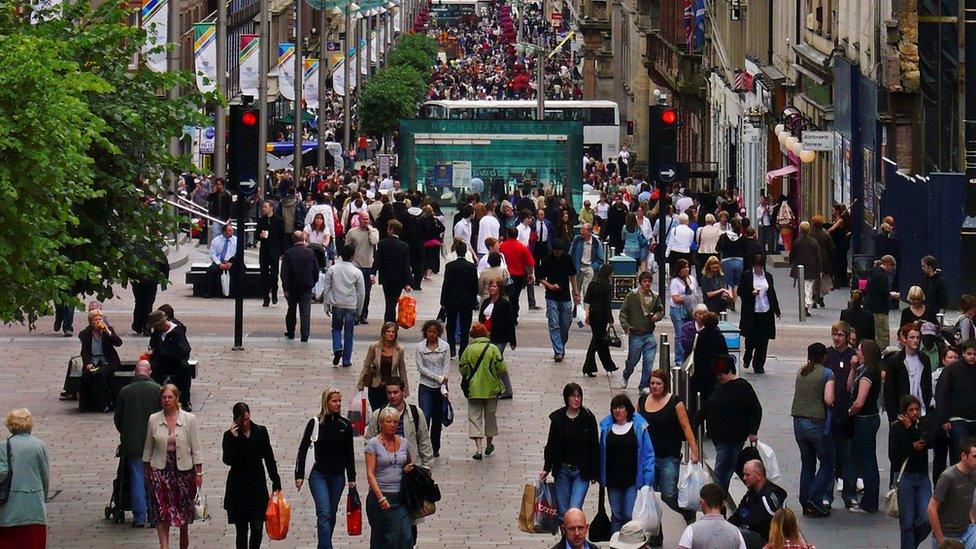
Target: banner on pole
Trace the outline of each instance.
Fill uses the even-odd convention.
[[[318,109],[319,105],[319,59],[304,59],[303,92],[303,97],[308,108],[313,109]]]
[[[293,102],[295,98],[294,90],[295,82],[295,70],[294,63],[295,45],[292,43],[278,43],[278,62],[277,69],[279,76],[279,93],[286,99]]]
[[[260,47],[259,35],[255,34],[244,34],[240,36],[240,45],[239,64],[240,68],[239,85],[242,95],[248,95],[257,98],[259,94],[259,69]]]
[[[364,57],[360,67],[360,74],[364,75],[368,75],[368,66],[367,59]],[[367,48],[367,39],[363,37],[360,41],[359,52],[366,52]]]
[[[150,53],[153,48],[164,46],[168,41],[168,13],[169,5],[167,0],[143,0],[140,14],[141,28],[147,32],[147,41],[143,48],[144,59],[147,67],[151,70],[157,72],[166,72],[167,64],[166,53],[164,49]]]
[[[197,86],[200,92],[207,93],[216,90],[216,23],[196,23],[194,27],[194,62]]]
[[[350,89],[355,89],[358,81],[356,71],[358,56],[354,47],[347,52],[347,57],[345,61],[340,60],[335,66],[333,73],[333,90],[341,96],[344,96],[346,87],[344,63],[349,63]]]

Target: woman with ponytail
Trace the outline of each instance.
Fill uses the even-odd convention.
[[[803,508],[803,514],[815,517],[829,516],[829,510],[822,504],[833,472],[832,449],[827,436],[829,425],[829,409],[835,401],[833,371],[822,366],[828,351],[824,344],[817,342],[808,347],[807,361],[796,375],[794,396],[790,413],[793,417],[795,438],[800,452],[801,468],[799,500]]]

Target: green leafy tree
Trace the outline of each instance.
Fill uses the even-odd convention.
[[[417,71],[424,78],[425,82],[429,81],[433,71],[433,60],[426,52],[416,49],[400,46],[398,46],[391,50],[388,59],[388,67],[394,67],[403,66],[411,68]]]
[[[435,39],[423,33],[415,33],[411,32],[402,35],[398,38],[396,47],[418,51],[424,53],[429,59],[432,64],[438,53],[438,47]]]
[[[363,133],[376,137],[390,135],[396,130],[400,119],[414,117],[427,89],[427,85],[422,75],[412,68],[405,66],[397,66],[380,70],[372,77],[364,82],[357,106],[358,126]]]
[[[118,0],[111,0],[94,7],[88,2],[66,3],[31,25],[28,13],[0,8],[0,135],[0,222],[0,281],[0,321],[32,323],[50,310],[50,300],[76,303],[78,294],[107,299],[132,278],[158,277],[149,260],[177,219],[168,210],[150,205],[153,198],[164,196],[167,188],[160,175],[167,169],[177,171],[187,167],[185,160],[171,157],[166,149],[171,138],[180,136],[184,125],[202,124],[200,110],[210,96],[198,94],[188,73],[155,73],[144,67],[129,67],[146,41],[145,32],[128,24],[131,10]],[[167,100],[161,95],[177,85],[185,92],[178,100]]]

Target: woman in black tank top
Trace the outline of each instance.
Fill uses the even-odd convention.
[[[681,461],[681,446],[684,441],[689,442],[691,463],[699,463],[699,452],[685,405],[679,397],[668,392],[669,385],[666,372],[662,370],[653,370],[650,375],[649,385],[650,393],[639,400],[639,412],[648,423],[648,429],[655,452],[655,489],[661,493],[662,499],[668,506],[683,516],[688,524],[694,521],[696,512],[680,509],[677,504],[677,485]]]

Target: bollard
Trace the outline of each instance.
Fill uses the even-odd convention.
[[[695,433],[697,445],[698,445],[700,454],[700,459],[704,460],[703,459],[702,455],[702,443],[704,439],[704,422],[702,422],[697,428]],[[700,392],[696,392],[695,396],[697,404],[697,410],[700,411],[702,406],[702,398]]]
[[[804,293],[805,279],[804,280],[805,273],[805,269],[803,265],[797,265],[797,276],[796,280],[798,296],[798,310],[799,322],[806,322],[806,317],[805,292]]]
[[[666,334],[660,334],[660,343],[659,345],[661,350],[660,354],[659,369],[667,371],[671,368],[670,357],[670,345]]]
[[[728,320],[728,313],[727,311],[723,311],[719,313],[719,319],[724,322]]]
[[[940,312],[936,314],[937,321],[940,328],[945,326],[945,313],[941,312]]]

